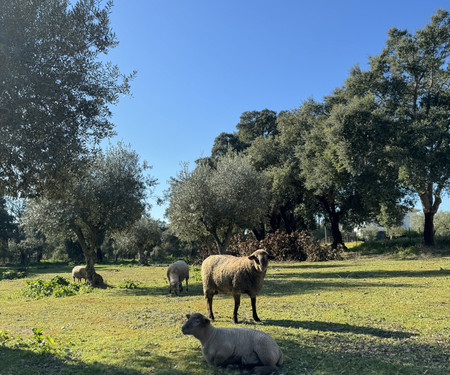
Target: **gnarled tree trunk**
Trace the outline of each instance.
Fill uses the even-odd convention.
[[[79,242],[81,246],[85,257],[86,267],[86,284],[90,285],[93,287],[104,287],[103,277],[95,272],[95,268],[94,266],[97,260],[96,245],[96,235],[91,234],[90,238],[91,238],[90,244],[86,241],[85,237],[80,227],[76,226],[74,230],[77,236]]]
[[[433,184],[427,184],[426,191],[420,194],[420,198],[422,205],[424,216],[425,221],[424,226],[424,244],[428,246],[432,246],[435,244],[434,239],[434,217],[437,212],[442,200],[440,196],[441,191],[442,187],[438,185],[433,195]]]

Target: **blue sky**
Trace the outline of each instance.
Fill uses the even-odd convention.
[[[448,8],[448,1],[423,0],[357,1],[231,0],[115,0],[111,16],[111,25],[120,44],[108,54],[107,59],[118,65],[123,73],[138,72],[131,84],[132,97],[124,97],[112,109],[117,135],[111,141],[112,145],[123,140],[154,168],[150,172],[160,182],[154,194],[159,195],[168,187],[167,181],[179,171],[183,162],[189,162],[193,169],[195,159],[209,155],[216,136],[223,132],[233,132],[242,112],[267,108],[276,111],[295,109],[310,97],[320,100],[342,84],[353,66],[358,63],[363,68],[367,67],[368,57],[379,53],[385,44],[388,29],[392,27],[414,31],[423,27],[438,8]],[[151,215],[162,220],[165,209],[152,202]],[[450,211],[450,200],[447,196],[441,209]]]

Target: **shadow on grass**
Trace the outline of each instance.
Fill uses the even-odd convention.
[[[431,277],[441,277],[450,275],[450,270],[442,269],[437,270],[411,271],[388,271],[384,270],[370,271],[359,271],[353,272],[349,271],[337,272],[311,272],[279,273],[273,274],[273,278],[277,278],[315,279],[369,279],[398,278],[402,277],[407,278],[414,278],[418,277],[422,278]]]
[[[276,339],[285,356],[285,362],[282,366],[282,373],[289,374],[319,374],[328,375],[343,374],[348,375],[371,374],[388,375],[392,374],[407,375],[437,375],[448,374],[448,349],[442,346],[419,343],[409,340],[387,340],[361,336],[356,339],[337,335],[327,336],[322,335],[300,343],[295,339]]]
[[[148,296],[152,295],[167,296],[173,296],[173,298],[177,298],[177,296],[170,294],[169,285],[165,286],[157,286],[143,287],[139,287],[135,289],[129,289],[114,287],[114,293],[120,296]],[[178,297],[198,296],[203,296],[202,286],[194,284],[195,285],[189,285],[189,291],[186,291],[185,285],[183,287],[183,291],[179,293]]]
[[[110,374],[111,375],[141,375],[143,372],[125,367],[109,365],[101,363],[86,363],[76,360],[70,358],[64,359],[49,353],[37,353],[30,350],[14,349],[0,346],[0,373],[3,375],[46,375],[50,374],[85,375]],[[142,364],[150,369],[160,367],[162,363],[167,370],[157,371],[158,374],[184,374],[169,365],[175,361],[172,358],[148,356]]]
[[[325,332],[346,333],[361,334],[374,336],[382,338],[388,338],[403,339],[418,336],[414,333],[409,332],[393,331],[369,327],[346,324],[328,322],[314,321],[304,321],[282,320],[265,320],[263,325],[271,325],[298,329],[300,328],[315,331]]]
[[[398,283],[396,284],[391,283],[387,284],[381,283],[377,283],[346,281],[338,282],[340,281],[302,280],[285,280],[276,278],[274,279],[265,279],[260,295],[267,295],[274,296],[306,294],[316,291],[329,290],[336,290],[342,288],[348,289],[351,288],[378,288],[387,287],[392,288],[411,287],[411,285]]]

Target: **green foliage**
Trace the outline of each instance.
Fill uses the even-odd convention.
[[[28,298],[37,299],[50,296],[59,297],[72,296],[78,294],[89,293],[93,291],[92,287],[82,283],[71,283],[68,279],[61,276],[55,276],[49,281],[45,281],[41,279],[33,280],[25,280],[26,286],[22,290],[22,294]]]
[[[6,347],[32,349],[30,350],[41,352],[47,352],[53,350],[52,345],[55,344],[55,340],[50,336],[43,336],[43,328],[32,328],[33,335],[29,338],[24,338],[20,336],[13,337],[8,330],[0,329],[0,347]]]
[[[123,279],[118,285],[119,288],[126,289],[135,289],[139,288],[139,285],[141,285],[141,282],[132,280],[130,279]]]
[[[133,76],[124,76],[117,67],[100,57],[118,44],[108,19],[112,4],[108,1],[103,8],[98,1],[37,0],[31,1],[1,0],[0,5],[0,31],[2,29],[0,63],[0,134],[1,141],[0,160],[7,161],[2,167],[1,192],[7,191],[11,195],[26,194],[47,187],[58,193],[58,180],[67,178],[69,173],[76,170],[78,163],[98,142],[112,134],[113,124],[108,120],[111,115],[110,105],[116,103],[121,95],[129,93],[129,79]]]
[[[24,278],[26,276],[26,272],[24,271],[8,270],[1,273],[0,274],[0,280],[5,279],[10,279],[8,280]]]
[[[266,212],[268,198],[265,175],[254,168],[246,157],[232,154],[228,154],[219,159],[215,169],[205,163],[201,163],[190,173],[186,166],[179,174],[177,179],[172,180],[169,193],[170,199],[170,204],[167,210],[172,230],[182,241],[197,241],[211,236],[215,242],[218,251],[224,251],[235,228],[244,229],[251,227],[259,223]]]

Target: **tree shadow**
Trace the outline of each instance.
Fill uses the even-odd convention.
[[[361,282],[338,281],[304,280],[284,280],[277,277],[275,278],[270,278],[265,280],[260,295],[266,295],[275,296],[307,294],[314,291],[327,290],[335,290],[341,288],[370,288],[395,287],[399,288],[412,287],[408,284],[396,283],[397,284],[389,283],[388,285],[381,283],[373,283],[361,281]],[[302,278],[299,276],[294,276],[294,278]]]
[[[73,375],[109,374],[114,375],[141,375],[142,371],[135,370],[121,366],[108,365],[103,363],[96,362],[92,363],[85,363],[79,360],[69,357],[63,358],[51,353],[40,353],[29,350],[16,349],[0,346],[0,373],[3,375],[46,375],[50,374]],[[143,354],[141,359],[142,365],[148,368],[152,371],[152,368],[161,368],[161,363],[165,364],[163,368],[168,368],[167,364],[171,364],[175,361],[171,358],[159,356],[152,356],[148,352]],[[183,374],[183,372],[177,370],[173,365],[168,371],[156,371],[160,374]]]
[[[419,278],[450,276],[450,270],[442,269],[437,270],[411,271],[388,271],[384,270],[370,271],[358,271],[328,272],[324,273],[318,272],[309,272],[301,273],[303,272],[287,273],[276,273],[271,276],[275,278],[282,278],[317,279],[369,279],[374,278],[378,279],[387,278],[399,278],[403,277],[410,278],[421,277]]]
[[[405,339],[394,340],[376,339],[361,336],[356,340],[352,337],[346,337],[341,335],[327,336],[321,335],[301,343],[292,337],[281,338],[276,340],[285,356],[286,360],[282,366],[282,373],[289,374],[325,374],[329,375],[340,374],[369,374],[376,373],[381,375],[396,374],[406,375],[417,374],[440,375],[448,373],[448,349],[442,346],[419,343],[413,340]]]
[[[328,332],[361,334],[375,336],[381,338],[387,338],[404,339],[416,336],[418,335],[410,332],[394,331],[381,329],[372,327],[358,326],[347,324],[329,322],[315,321],[304,321],[282,320],[264,320],[263,325],[271,325],[297,329],[301,328],[313,331]]]
[[[173,293],[171,294],[169,290],[169,284],[161,286],[138,287],[134,289],[130,289],[114,287],[114,293],[119,296],[158,296],[156,295],[178,298]],[[195,285],[189,285],[189,291],[186,291],[185,285],[183,285],[183,291],[179,292],[178,297],[184,297],[203,296],[202,286],[194,284]]]

